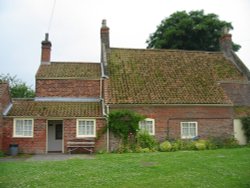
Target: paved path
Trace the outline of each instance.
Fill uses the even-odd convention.
[[[59,161],[73,159],[94,159],[95,157],[94,155],[86,154],[35,154],[37,155],[33,155],[30,157],[12,157],[8,157],[0,158],[0,162],[15,161]]]

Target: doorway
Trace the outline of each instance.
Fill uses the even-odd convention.
[[[63,151],[63,121],[61,120],[48,120],[48,129],[47,143],[48,143],[47,147],[47,151],[50,153],[56,152],[57,153],[62,153]]]

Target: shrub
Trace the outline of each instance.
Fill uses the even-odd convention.
[[[203,150],[207,149],[207,144],[205,140],[197,140],[199,141],[195,141],[194,144],[196,149],[199,150]]]
[[[210,137],[207,142],[208,148],[209,149],[225,148],[229,148],[238,147],[239,145],[238,146],[238,141],[233,137],[227,137],[229,136],[223,137],[223,136],[221,137]]]
[[[157,143],[153,136],[149,135],[149,133],[145,131],[141,132],[139,132],[136,137],[136,141],[137,145],[138,145],[142,148],[147,148],[152,149],[156,147]]]
[[[206,141],[207,149],[216,149],[219,147],[210,139],[209,139]]]
[[[127,144],[130,138],[133,138],[136,134],[139,128],[138,125],[139,121],[144,120],[142,119],[146,118],[141,115],[129,110],[118,110],[110,113],[108,119],[108,126],[110,131],[117,137],[122,139],[123,143],[123,144]]]
[[[224,147],[229,148],[234,148],[239,146],[239,144],[237,140],[233,137],[229,137],[231,138],[225,138],[224,141]]]
[[[242,127],[244,130],[245,136],[247,137],[247,141],[250,142],[250,116],[246,117],[243,117],[241,120],[241,121],[243,125],[243,127]]]
[[[169,141],[165,141],[161,143],[159,147],[160,151],[166,152],[167,151],[171,151],[172,147],[171,143]]]
[[[171,142],[172,147],[172,151],[176,151],[180,150],[180,145],[178,141],[175,141]]]
[[[0,157],[4,157],[5,156],[4,152],[0,150]]]
[[[151,152],[152,151],[148,148],[142,148],[140,151],[140,152],[145,153]]]

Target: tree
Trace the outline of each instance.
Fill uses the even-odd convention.
[[[12,76],[9,74],[3,75],[5,74],[1,74],[0,77],[0,83],[3,82],[8,82],[10,86],[10,89],[11,97],[16,98],[33,98],[35,96],[35,92],[28,86],[27,86],[25,82],[21,81],[21,80],[16,78],[16,76]]]
[[[223,28],[233,29],[232,24],[228,22],[219,20],[217,14],[209,14],[205,15],[203,10],[200,11],[192,11],[188,13],[185,11],[178,11],[172,14],[169,18],[165,18],[157,28],[157,29],[154,33],[150,35],[149,39],[147,40],[148,46],[147,48],[170,49],[198,50],[209,51],[220,51],[219,41]],[[233,43],[233,50],[237,52],[240,48],[240,45]]]

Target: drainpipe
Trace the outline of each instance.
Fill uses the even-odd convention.
[[[109,137],[110,139],[109,131],[109,126],[107,126],[107,152],[109,152],[109,151],[110,142],[109,144],[110,140]],[[108,119],[109,109],[109,105],[107,105],[106,108],[107,112],[107,116],[106,116]]]
[[[102,104],[101,103],[102,107],[102,112],[106,119],[107,120],[108,120],[109,108],[108,104],[106,107],[106,112],[105,109],[105,104],[104,99],[102,95],[103,86],[103,82],[105,77],[101,77],[103,78],[100,78],[100,100]],[[106,139],[107,144],[107,148],[106,149],[108,153],[109,151],[109,144],[110,146],[109,140],[110,142],[109,137],[109,126],[107,126],[107,141]]]

